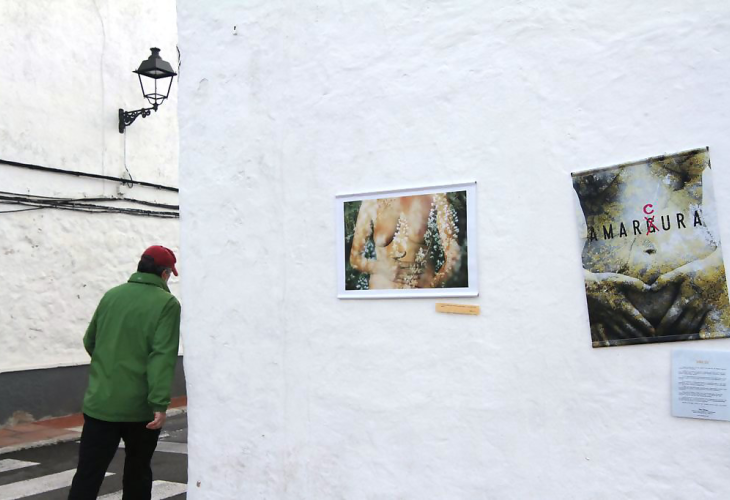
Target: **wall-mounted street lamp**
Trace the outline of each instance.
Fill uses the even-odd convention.
[[[159,54],[160,48],[151,48],[151,53],[150,57],[142,62],[137,70],[132,71],[138,75],[143,94],[152,107],[127,112],[119,108],[119,132],[124,133],[125,128],[132,124],[137,117],[141,115],[144,118],[150,115],[152,109],[156,112],[158,107],[168,98],[172,83],[173,77],[177,75],[173,70],[170,64],[162,59]]]

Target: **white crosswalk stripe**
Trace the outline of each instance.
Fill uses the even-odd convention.
[[[5,485],[0,487],[0,500],[16,500],[62,488],[68,487],[71,485],[76,469],[72,469],[58,473],[44,476],[36,478],[20,481]],[[105,476],[114,475],[111,473],[106,473]]]
[[[188,451],[188,443],[165,442],[161,442],[157,444],[156,452],[163,452],[170,453],[183,454],[187,455]]]
[[[182,454],[188,454],[187,443],[165,442],[158,442],[156,449],[156,452],[160,452]],[[124,443],[122,442],[119,447],[124,449]]]
[[[187,484],[163,481],[153,481],[151,500],[163,500],[186,492]],[[114,493],[109,494],[99,497],[98,500],[122,500],[122,490]]]
[[[40,460],[38,456],[46,457],[48,455],[40,452],[34,453],[7,455],[25,459],[21,460],[0,457],[0,500],[28,500],[32,498],[56,498],[65,497],[76,473],[76,468],[57,472],[58,470],[44,466],[46,460]],[[152,485],[151,500],[169,500],[173,498],[186,495],[188,486],[185,482],[184,465],[183,472],[174,472],[171,477],[164,477],[171,480],[155,480]],[[164,460],[187,464],[188,445],[184,442],[180,443],[173,441],[158,441],[155,453],[168,454]],[[102,491],[119,490],[99,496],[99,500],[122,500],[123,494],[121,487],[121,472],[107,472],[104,477],[115,476],[111,481],[105,480],[106,488],[102,487]],[[50,463],[61,463],[61,460],[68,460],[74,450],[74,446],[62,450],[63,458],[49,459]],[[179,429],[171,432],[164,432],[159,436],[176,440],[177,434],[185,435]],[[117,466],[125,459],[118,452]],[[122,439],[119,448],[125,447]],[[184,482],[174,482],[179,479]]]
[[[0,461],[0,473],[4,472],[11,471],[33,466],[38,465],[38,463],[11,459],[4,459]]]

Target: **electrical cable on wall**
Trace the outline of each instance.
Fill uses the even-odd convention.
[[[23,209],[0,211],[0,214],[43,209],[55,209],[75,211],[90,213],[112,213],[161,218],[179,218],[179,206],[139,200],[113,197],[81,198],[74,199],[70,198],[58,198],[20,194],[0,191],[0,203],[32,207]],[[154,210],[147,210],[124,207],[114,207],[106,205],[100,205],[90,202],[121,202],[133,203],[165,209],[170,211]]]
[[[90,198],[86,197],[82,198],[65,198],[36,195],[0,191],[0,195],[14,196],[19,197],[26,197],[35,200],[71,201],[88,202],[111,201],[121,201],[138,204],[173,210],[179,210],[179,205],[164,204],[162,203],[123,197],[100,197]]]
[[[32,208],[20,209],[14,210],[0,211],[0,214],[7,213],[13,213],[31,211],[36,210],[40,210],[46,207],[35,207],[37,208]]]
[[[134,180],[131,173],[127,167],[126,150],[126,136],[127,138],[126,131],[123,135],[123,164],[126,171],[129,176],[129,182],[123,182],[124,185],[130,188],[134,188]]]
[[[161,218],[179,218],[179,206],[119,197],[71,198],[57,198],[0,191],[0,204],[28,206],[28,208],[9,210],[0,210],[0,214],[5,214],[44,209],[54,209],[76,211],[90,213],[112,213]],[[126,165],[126,141],[125,143],[125,168],[130,178],[129,179],[55,168],[23,163],[0,159],[0,164],[40,171],[106,180],[119,182],[129,187],[137,185],[175,192],[179,192],[178,188],[152,183],[134,180]],[[134,203],[167,210],[146,210],[134,208],[116,207],[95,204],[91,202],[121,202]]]
[[[54,168],[37,165],[23,163],[0,159],[0,164],[17,167],[60,174],[71,175],[79,177],[87,177],[91,178],[116,181],[125,184],[137,185],[175,192],[179,192],[179,189],[175,187],[140,181],[118,177],[87,173],[78,171]]]

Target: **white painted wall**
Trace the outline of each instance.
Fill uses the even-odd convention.
[[[149,105],[142,97],[137,76],[132,73],[155,45],[162,49],[161,56],[177,68],[175,1],[48,0],[28,2],[0,2],[0,151],[0,159],[117,177],[125,174],[125,164],[136,180],[177,187],[178,142],[176,81],[169,100],[151,118],[139,119],[122,136],[117,129],[118,108],[133,110]],[[178,249],[179,221],[117,215],[100,215],[46,210],[0,214],[0,262],[2,318],[0,325],[0,372],[89,362],[80,342],[93,311],[105,290],[128,279],[145,247],[159,243]],[[123,195],[132,198],[177,205],[177,194],[143,187],[125,188],[116,183],[20,169],[0,164],[0,191],[58,197],[89,197]],[[0,212],[24,207],[0,205]]]
[[[186,260],[184,321],[190,422],[190,499],[226,499],[714,499],[730,497],[730,434],[727,423],[670,418],[670,352],[677,348],[730,349],[727,340],[591,349],[570,172],[710,145],[722,237],[730,239],[730,147],[726,138],[730,125],[730,4],[721,0],[698,4],[677,0],[594,2],[363,1],[345,2],[230,1],[213,4],[180,0],[177,11],[184,70],[181,80],[182,247]],[[448,183],[478,180],[481,297],[461,301],[482,306],[478,318],[435,314],[433,300],[342,301],[335,298],[335,236],[332,199],[336,194]]]

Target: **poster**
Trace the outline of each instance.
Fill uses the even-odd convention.
[[[476,252],[476,183],[339,196],[336,199],[337,249],[338,261],[337,292],[339,298],[374,298],[472,296],[478,295]]]
[[[577,209],[579,233],[582,239],[582,262],[593,347],[726,337],[730,336],[730,305],[712,189],[709,149],[703,148],[611,167],[571,174],[578,203]]]
[[[678,417],[730,421],[730,414],[728,377],[730,373],[730,352],[723,351],[691,350],[680,349],[672,351],[672,416]]]

